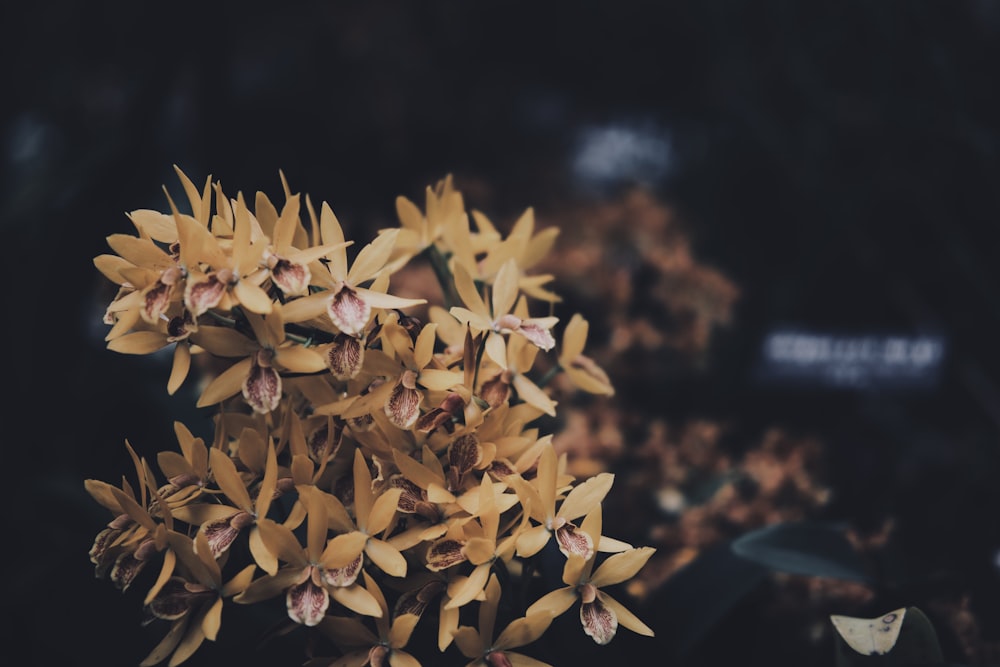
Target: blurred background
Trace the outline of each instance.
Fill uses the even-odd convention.
[[[8,518],[7,645],[24,648],[22,664],[137,665],[164,632],[139,626],[141,598],[96,579],[86,551],[109,517],[82,489],[86,477],[116,482],[129,470],[125,439],[143,454],[174,447],[172,421],[200,422],[189,393],[167,397],[165,361],[118,356],[104,349],[107,285],[91,264],[110,233],[131,231],[125,211],[167,208],[163,187],[177,193],[176,164],[198,184],[211,174],[231,194],[261,191],[280,199],[279,168],[294,190],[331,204],[349,234],[362,239],[395,222],[394,199],[401,193],[422,205],[424,188],[451,173],[466,202],[506,229],[531,205],[539,224],[563,230],[547,266],[565,300],[555,314],[583,313],[591,322],[589,353],[608,371],[618,392],[610,399],[584,399],[561,387],[557,442],[578,472],[613,471],[614,536],[659,550],[639,578],[615,595],[657,632],[652,640],[622,630],[608,647],[596,647],[570,612],[529,652],[558,666],[657,656],[657,665],[834,664],[830,613],[873,617],[902,606],[918,605],[935,624],[948,663],[1000,665],[1000,248],[995,231],[1000,222],[1000,4],[993,2],[616,2],[612,3],[420,2],[155,3],[42,1],[5,4],[0,22],[3,86],[0,126],[0,216],[7,254],[6,379]],[[766,526],[801,520],[839,527],[866,576],[804,576],[733,556],[730,542]],[[288,639],[257,646],[264,625],[234,610],[217,645],[203,647],[190,664],[299,665],[301,643]]]

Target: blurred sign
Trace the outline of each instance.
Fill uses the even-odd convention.
[[[792,330],[779,330],[771,333],[764,339],[758,376],[763,383],[857,389],[891,388],[895,389],[928,388],[937,384],[946,349],[944,337],[936,335],[849,335]]]

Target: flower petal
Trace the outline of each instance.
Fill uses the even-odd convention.
[[[242,393],[247,402],[256,413],[267,414],[275,410],[280,402],[282,391],[282,383],[280,375],[273,367],[252,363],[249,374],[244,381],[242,387]]]
[[[352,379],[357,376],[363,366],[365,355],[365,349],[358,338],[342,333],[337,335],[332,344],[328,349],[326,355],[326,363],[334,377],[342,381]]]
[[[467,560],[463,551],[463,542],[453,539],[447,538],[436,542],[432,544],[426,555],[426,565],[429,570],[434,571],[440,571]]]
[[[277,263],[271,269],[271,277],[274,284],[287,296],[295,296],[306,295],[311,278],[311,273],[306,265],[292,262],[286,259],[278,259]]]
[[[365,548],[365,552],[372,562],[389,575],[395,577],[405,577],[407,569],[407,563],[405,557],[397,548],[382,540],[374,538],[370,538],[367,542]]]
[[[342,567],[324,567],[323,578],[324,582],[331,586],[342,587],[353,585],[362,570],[363,558],[360,556],[346,566]]]
[[[405,387],[402,383],[397,383],[393,388],[391,393],[384,406],[385,413],[391,423],[401,429],[407,430],[415,423],[420,415],[419,408],[422,396],[418,390]]]
[[[213,308],[219,305],[227,290],[227,285],[219,280],[213,273],[199,278],[189,277],[186,283],[184,295],[184,304],[192,314],[196,318]]]
[[[604,645],[610,642],[616,634],[618,626],[617,616],[613,610],[602,603],[598,597],[593,603],[581,603],[580,616],[584,631],[587,635],[592,637],[597,644]]]
[[[330,297],[327,306],[327,312],[331,320],[341,332],[357,337],[362,334],[368,322],[371,312],[371,307],[368,302],[361,298],[355,290],[345,284],[341,284],[340,288]]]
[[[655,553],[656,549],[651,547],[642,547],[615,554],[603,561],[594,574],[591,581],[595,586],[600,587],[616,584],[631,578],[644,566],[651,556]]]
[[[325,589],[313,583],[310,577],[305,582],[291,587],[286,594],[286,604],[289,616],[293,621],[310,627],[318,624],[324,616],[329,605],[329,594]]]
[[[545,351],[551,350],[555,346],[556,342],[550,331],[551,326],[546,326],[539,320],[528,319],[522,321],[520,326],[514,332],[523,336],[537,347]],[[556,318],[543,318],[547,320]]]

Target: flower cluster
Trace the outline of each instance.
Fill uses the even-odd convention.
[[[541,637],[555,617],[577,606],[584,632],[600,645],[610,642],[620,625],[645,636],[653,631],[603,589],[633,578],[654,552],[603,535],[601,505],[614,480],[608,471],[578,481],[535,422],[557,408],[534,366],[538,355],[553,352],[554,363],[582,392],[612,394],[606,373],[583,354],[588,326],[578,314],[569,319],[556,344],[552,276],[531,273],[555,242],[557,229],[536,230],[531,208],[504,235],[479,211],[468,212],[450,177],[427,189],[424,209],[403,196],[396,201],[400,226],[383,230],[355,253],[330,205],[293,193],[282,175],[284,201],[279,207],[261,192],[249,206],[241,193],[230,199],[210,177],[201,189],[177,168],[190,210],[184,213],[168,195],[170,213],[139,209],[128,214],[137,232],[107,237],[113,253],[95,257],[95,266],[119,288],[106,313],[108,349],[127,354],[150,354],[172,347],[173,364],[166,388],[172,395],[198,367],[204,376],[197,406],[214,408],[214,432],[206,440],[176,421],[177,450],[159,452],[153,465],[126,442],[135,472],[119,486],[91,479],[85,488],[113,516],[89,550],[97,573],[125,591],[145,568],[157,572],[143,602],[148,619],[168,621],[170,629],[141,665],[180,664],[220,632],[224,607],[284,597],[288,620],[326,638],[338,654],[310,660],[309,665],[420,665],[406,647],[429,607],[439,652],[457,650],[475,665],[543,664],[513,651]],[[531,579],[531,561],[547,549],[564,555],[563,584],[524,606],[494,639],[501,580]],[[401,296],[390,280],[416,261],[432,267],[440,283],[441,303]],[[536,305],[546,306],[550,316],[531,316]]]

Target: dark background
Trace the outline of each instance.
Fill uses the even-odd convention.
[[[148,451],[172,446],[171,422],[193,416],[187,396],[165,397],[165,368],[104,351],[102,280],[91,259],[106,250],[105,235],[129,230],[125,210],[166,207],[161,185],[175,189],[174,163],[200,184],[211,173],[230,192],[280,194],[279,168],[295,189],[331,203],[350,236],[392,223],[398,193],[419,201],[424,187],[451,172],[472,205],[506,221],[531,204],[542,218],[567,203],[606,198],[635,180],[654,190],[684,218],[700,258],[728,275],[742,289],[734,324],[713,343],[711,362],[696,376],[641,389],[661,393],[664,415],[733,418],[747,430],[780,423],[824,438],[840,493],[833,514],[863,523],[867,512],[897,511],[915,570],[944,574],[945,585],[975,590],[985,633],[1000,640],[997,585],[1000,432],[1000,252],[995,231],[1000,222],[1000,4],[989,2],[633,2],[577,3],[401,2],[173,3],[39,1],[6,4],[0,24],[0,54],[3,58],[0,203],[6,281],[5,436],[7,579],[4,653],[23,648],[26,664],[136,665],[160,636],[138,627],[138,601],[95,579],[86,552],[107,516],[82,490],[85,477],[115,482],[126,469],[125,439]],[[785,324],[835,332],[935,333],[946,340],[948,355],[940,378],[924,388],[861,391],[762,386],[753,373],[763,335]],[[646,130],[653,150],[599,177],[573,169],[586,136],[614,126]],[[700,659],[780,665],[784,649],[736,627],[711,638],[716,650]],[[253,655],[272,664],[297,664],[298,658],[252,651],[247,637],[229,637],[200,659],[226,664]],[[616,639],[623,656],[672,655],[669,628],[655,626],[657,640]]]

